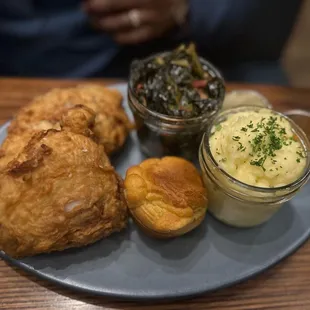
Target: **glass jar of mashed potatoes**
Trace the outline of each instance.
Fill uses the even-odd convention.
[[[227,224],[238,227],[252,227],[263,223],[270,219],[279,209],[283,203],[291,199],[296,193],[307,181],[310,173],[309,142],[304,132],[291,120],[282,114],[266,108],[252,107],[244,107],[225,111],[217,116],[211,123],[202,140],[199,153],[199,158],[205,184],[208,190],[209,200],[209,210],[219,220]]]

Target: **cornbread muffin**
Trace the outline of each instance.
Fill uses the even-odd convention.
[[[161,159],[150,159],[143,161],[140,165],[129,168],[126,175],[125,182],[125,194],[131,214],[138,225],[147,233],[152,236],[160,238],[168,238],[182,235],[192,230],[200,224],[204,219],[207,208],[207,195],[200,176],[193,164],[181,158],[175,157],[165,157]]]

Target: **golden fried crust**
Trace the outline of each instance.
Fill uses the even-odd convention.
[[[81,105],[76,105],[73,107],[66,111],[62,116],[60,122],[60,126],[62,130],[70,131],[77,134],[81,134],[88,137],[95,138],[93,131],[92,131],[94,127],[96,114],[93,110],[85,106]]]
[[[122,95],[116,90],[97,85],[87,84],[85,85],[80,85],[74,88],[54,89],[47,93],[34,99],[31,103],[20,110],[16,117],[12,122],[8,130],[9,134],[19,134],[25,130],[34,131],[46,130],[52,128],[59,129],[59,123],[64,113],[69,109],[77,105],[82,105],[94,111],[95,115],[93,131],[97,137],[98,141],[103,144],[107,153],[109,154],[119,149],[124,143],[129,132],[133,127],[126,114],[122,106]]]
[[[81,134],[96,140],[96,138],[92,130],[94,126],[95,114],[92,110],[82,105],[77,105],[63,113],[61,120],[57,124],[57,129],[60,130],[60,129],[73,132],[79,134]],[[12,160],[18,155],[36,133],[40,133],[40,131],[32,130],[26,130],[18,132],[10,132],[4,141],[0,149],[0,170],[2,169]],[[55,127],[51,125],[49,127],[45,121],[45,126],[41,126],[43,130],[52,129]]]
[[[183,159],[175,157],[165,157],[162,159],[150,159],[146,160],[139,165],[128,169],[125,180],[125,191],[129,209],[131,213],[140,226],[156,237],[171,237],[183,234],[195,228],[204,218],[207,206],[207,199],[206,192],[199,174],[195,167],[189,162]]]
[[[36,133],[18,155],[0,170],[0,249],[12,256],[17,257],[28,256],[40,253],[66,249],[66,248],[82,246],[96,241],[124,228],[127,220],[127,206],[123,194],[123,185],[109,161],[105,153],[104,148],[85,136],[68,131],[50,130]],[[0,159],[0,166],[5,157]]]
[[[0,170],[2,170],[6,168],[7,164],[11,161],[20,153],[27,143],[31,138],[33,134],[34,133],[30,132],[26,131],[26,132],[22,133],[19,135],[8,135],[1,146],[0,151]]]

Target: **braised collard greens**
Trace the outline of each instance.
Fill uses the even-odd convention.
[[[224,83],[222,79],[210,73],[207,67],[202,63],[197,54],[194,43],[188,46],[182,45],[170,53],[166,53],[161,56],[157,56],[144,61],[137,60],[133,62],[132,67],[133,86],[136,93],[141,104],[156,112],[170,116],[186,118],[196,117],[202,114],[216,110],[220,100],[224,95]]]

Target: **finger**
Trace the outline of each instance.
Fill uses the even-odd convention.
[[[89,21],[90,26],[96,30],[101,31],[101,27],[100,27],[98,19],[93,18],[92,17]]]
[[[98,20],[98,24],[99,28],[105,31],[110,32],[121,31],[127,29],[133,28],[133,25],[131,20],[128,14],[128,12],[124,13],[123,13],[112,15],[108,15]],[[156,13],[152,11],[148,10],[140,10],[139,13],[139,19],[140,27],[143,25],[149,25],[155,23],[158,19],[158,17]]]
[[[84,3],[84,7],[88,12],[96,14],[105,14],[129,10],[135,8],[137,8],[145,4],[146,0],[93,0],[87,0],[85,4]]]
[[[153,39],[158,36],[158,34],[154,28],[150,25],[145,25],[145,26],[127,31],[125,31],[118,33],[114,36],[114,39],[117,43],[122,44],[126,44],[126,45],[142,43],[149,40]]]

